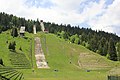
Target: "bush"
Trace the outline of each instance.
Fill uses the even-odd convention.
[[[15,40],[14,42],[10,42],[8,49],[9,47],[9,49],[14,51],[16,47],[15,48],[16,45]]]
[[[12,29],[11,36],[16,37],[18,36],[18,33],[17,28],[13,27],[15,28]]]
[[[0,26],[0,33],[2,33],[2,26]]]
[[[21,47],[18,49],[22,51],[22,48]]]
[[[3,65],[3,61],[0,57],[0,64]]]
[[[74,43],[76,44],[80,44],[80,40],[77,36],[77,39],[76,37]]]

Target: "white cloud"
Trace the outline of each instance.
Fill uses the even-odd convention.
[[[116,31],[119,30],[120,30],[120,28],[117,28],[120,27],[120,13],[119,15],[120,10],[119,3],[120,5],[120,0],[116,0],[112,3],[114,4],[109,5],[107,9],[103,10],[105,11],[103,15],[99,17],[94,17],[94,19],[91,19],[89,22],[90,25],[94,27],[91,28],[96,29],[98,29],[103,30],[108,32],[117,33],[119,35],[120,32]],[[117,27],[115,27],[116,25]]]
[[[92,2],[91,1],[80,15],[82,19],[83,23],[86,19],[87,21],[91,20],[97,15],[104,11],[104,5],[105,1],[103,0],[101,0],[100,3]]]
[[[44,4],[42,4],[43,7],[39,6],[37,7],[33,5],[34,6],[29,7],[29,3],[27,4],[26,5],[26,0],[0,0],[0,10],[1,12],[5,12],[11,14],[13,14],[17,16],[24,17],[28,19],[32,19],[36,20],[37,18],[42,19],[45,21],[56,22],[54,23],[62,24],[60,23],[67,24],[78,25],[82,23],[85,23],[91,26],[92,29],[97,29],[101,30],[101,29],[108,32],[112,32],[115,33],[115,32],[119,34],[120,33],[118,29],[119,26],[120,24],[120,13],[119,15],[120,10],[119,3],[120,5],[120,0],[114,0],[113,4],[109,5],[106,9],[105,0],[100,0],[99,2],[95,2],[88,0],[49,0],[49,2],[53,3],[53,6],[50,6],[50,8],[45,8],[44,9]],[[88,4],[81,5],[81,3],[86,3],[84,2],[89,1]],[[80,12],[80,7],[83,6],[82,9],[84,11]],[[44,0],[42,0],[43,2],[44,3],[48,3]],[[45,4],[45,6],[48,6],[50,4]],[[37,1],[39,2],[41,0]],[[117,26],[118,26],[118,27],[114,27]]]
[[[81,20],[78,18],[80,18],[80,14],[77,13],[77,9],[79,8],[79,4],[84,0],[75,0],[77,1],[71,0],[51,0],[51,2],[56,6],[52,6],[51,8],[49,8],[36,7],[36,6],[29,7],[29,5],[24,4],[27,2],[24,0],[9,0],[11,1],[4,0],[0,0],[1,4],[0,2],[0,7],[4,7],[2,8],[0,8],[0,11],[5,12],[7,13],[16,15],[22,17],[26,17],[27,19],[29,18],[34,19],[38,19],[36,18],[42,19],[46,21],[55,22],[60,24],[61,23],[66,24],[71,23],[69,24],[75,25],[75,23],[80,23]]]
[[[86,0],[50,0],[57,6],[54,8],[64,11],[71,11],[72,10],[73,11],[77,9],[78,8],[79,8],[80,3],[81,3]]]

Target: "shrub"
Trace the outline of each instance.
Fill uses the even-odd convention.
[[[20,50],[22,51],[21,45],[19,49]]]
[[[9,49],[14,51],[15,49],[16,44],[15,41],[14,42],[10,42],[8,49],[9,47]]]
[[[3,61],[0,57],[0,64],[3,65]]]
[[[15,28],[12,29],[11,36],[16,37],[18,36],[18,33],[17,28],[13,27]]]

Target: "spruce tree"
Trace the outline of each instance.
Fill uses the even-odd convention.
[[[0,57],[0,64],[3,65],[3,61]]]
[[[10,41],[8,48],[11,49],[12,49],[12,45]]]
[[[80,38],[79,37],[75,37],[75,39],[74,43],[76,44],[80,44]]]
[[[9,46],[8,47],[9,49],[14,51],[16,47],[15,48],[16,45],[15,40],[14,42],[10,42]]]
[[[99,42],[99,44],[98,48],[99,54],[103,55],[101,56],[106,56],[107,52],[107,43],[105,38],[103,36]]]
[[[11,36],[16,37],[18,36],[18,33],[17,28],[13,27],[15,28],[12,29]]]
[[[117,57],[116,50],[114,42],[112,38],[110,38],[108,46],[108,58],[111,60],[117,61]]]
[[[0,34],[2,31],[2,26],[0,26]]]
[[[120,60],[120,42],[118,42],[116,46],[117,52],[117,58],[119,62]]]
[[[70,38],[70,42],[74,43],[75,39],[74,35],[73,34]]]

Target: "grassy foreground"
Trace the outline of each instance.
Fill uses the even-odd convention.
[[[31,62],[31,53],[30,48],[31,50],[31,45],[29,44],[32,44],[32,59],[33,67],[32,69],[19,69],[19,71],[23,72],[25,80],[107,80],[108,71],[114,67],[117,66],[119,66],[120,64],[119,62],[114,62],[107,59],[106,58],[99,55],[90,51],[82,46],[74,44],[70,44],[69,42],[59,38],[55,35],[51,34],[38,33],[35,35],[27,33],[26,32],[26,37],[28,37],[28,39],[20,38],[21,37],[13,38],[11,37],[9,32],[10,31],[0,34],[0,58],[2,58],[5,65],[7,66],[11,66],[11,64],[9,60],[9,56],[8,56],[10,52],[8,49],[8,43],[5,42],[7,41],[9,42],[13,40],[16,41],[17,47],[16,45],[16,50],[17,52],[21,52],[19,49],[20,45],[22,48],[22,52],[26,55],[27,59]],[[46,59],[50,68],[51,69],[37,69],[34,54],[34,37],[37,37],[35,36],[40,37],[43,50],[45,55],[46,55]],[[34,73],[33,71],[34,69]],[[32,40],[32,43],[31,42]],[[58,71],[55,71],[56,70]]]

